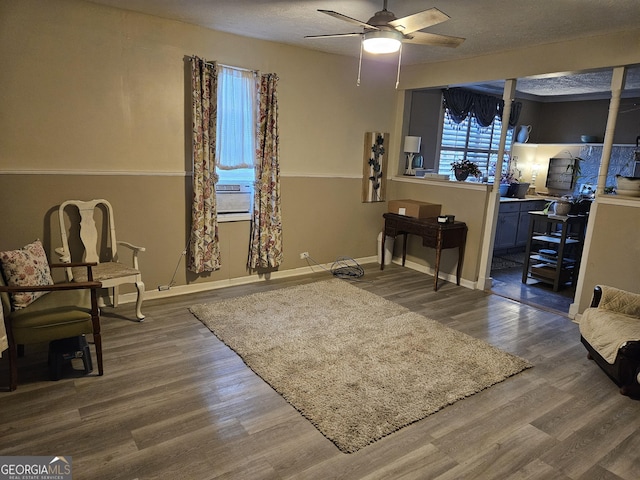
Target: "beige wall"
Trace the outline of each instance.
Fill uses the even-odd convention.
[[[362,86],[356,87],[357,60],[212,31],[182,23],[110,8],[76,0],[25,0],[18,2],[4,2],[0,5],[2,58],[7,66],[0,73],[3,114],[0,122],[3,150],[0,162],[1,170],[27,169],[101,171],[182,172],[188,164],[185,153],[185,57],[194,54],[226,64],[277,73],[280,78],[281,173],[340,174],[360,175],[364,131],[388,131],[392,122],[388,114],[395,96],[393,66],[383,63],[380,68],[390,74],[373,74],[380,66],[371,61],[363,63]]]
[[[285,259],[284,270],[307,265],[297,255],[306,250],[320,262],[332,262],[338,254],[356,258],[374,255],[384,204],[362,204],[359,197],[364,132],[390,131],[390,171],[396,171],[406,114],[404,90],[394,91],[394,64],[364,61],[361,87],[355,87],[358,60],[216,32],[186,24],[72,0],[24,0],[0,3],[0,86],[0,211],[3,221],[0,249],[16,248],[38,236],[45,240],[49,252],[58,245],[52,217],[58,204],[65,199],[105,197],[115,205],[119,238],[148,247],[141,261],[149,289],[168,282],[185,243],[189,214],[189,161],[186,119],[185,56],[194,55],[232,65],[279,74],[280,130]],[[415,88],[640,62],[640,50],[627,47],[640,41],[640,30],[613,35],[428,66],[403,66],[400,88]],[[391,182],[388,198],[413,198],[442,203],[444,210],[469,223],[470,235],[463,276],[472,281],[477,278],[486,193],[480,191]],[[193,277],[180,268],[178,283],[243,277],[248,239],[248,223],[220,225],[224,267],[210,276]],[[419,262],[426,257],[412,246],[409,253]]]
[[[477,185],[472,187],[455,182],[450,183],[433,181],[427,182],[418,180],[413,182],[407,181],[391,181],[390,198],[399,199],[412,199],[442,205],[441,211],[443,215],[455,215],[455,219],[466,223],[468,228],[466,247],[463,264],[462,277],[472,283],[478,281],[478,275],[488,197],[488,187]],[[410,236],[407,246],[407,259],[420,265],[433,267],[435,263],[435,250],[422,246],[421,238]],[[455,275],[458,257],[456,248],[443,251],[440,269],[442,273]],[[394,246],[394,254],[398,257],[401,253],[401,242]]]
[[[608,285],[634,292],[640,292],[640,239],[638,235],[640,224],[640,208],[633,201],[629,201],[629,205],[598,204],[596,208],[597,222],[593,229],[588,253],[582,258],[584,263],[581,267],[581,274],[583,283],[582,294],[579,304],[580,313],[589,306],[593,290],[596,285]]]
[[[219,233],[222,267],[214,273],[197,276],[186,271],[184,259],[179,258],[187,239],[189,213],[186,198],[190,190],[188,178],[173,176],[131,175],[0,175],[3,217],[8,219],[0,237],[0,250],[17,248],[40,237],[51,260],[58,261],[54,249],[61,246],[58,207],[67,198],[107,198],[113,205],[118,239],[145,247],[146,251],[140,254],[140,263],[147,289],[153,289],[160,285],[168,284],[179,260],[181,261],[176,278],[177,284],[219,281],[247,276],[246,268],[249,240],[249,221],[219,223]],[[361,179],[285,177],[281,180],[285,261],[282,270],[304,267],[308,262],[299,258],[299,252],[307,251],[318,262],[330,263],[340,256],[365,257],[376,255],[377,236],[382,224],[382,214],[386,209],[386,203],[362,203],[360,199]],[[129,260],[126,248],[118,251],[123,260]],[[10,203],[15,197],[28,200],[18,204]]]
[[[187,211],[185,204],[187,185],[185,177],[172,176],[128,175],[0,175],[0,190],[2,197],[2,216],[8,220],[0,238],[0,250],[11,249],[20,247],[36,238],[40,238],[51,261],[59,260],[53,249],[61,246],[58,207],[64,200],[75,199],[107,198],[113,206],[118,240],[130,242],[148,249],[139,257],[147,288],[153,288],[168,282],[186,240]],[[126,255],[127,249],[119,251],[123,260],[131,260]],[[11,199],[23,199],[18,202]]]
[[[226,64],[279,74],[279,98],[283,216],[285,259],[282,270],[307,266],[298,256],[304,249],[320,262],[332,262],[339,254],[356,258],[375,255],[377,234],[384,204],[362,204],[360,200],[364,134],[368,131],[391,131],[395,76],[393,66],[364,61],[361,87],[356,86],[358,60],[220,33],[185,24],[74,0],[23,0],[0,3],[0,56],[9,68],[0,69],[0,151],[0,212],[6,223],[0,238],[0,249],[17,248],[37,237],[44,239],[49,254],[60,244],[56,208],[65,199],[107,198],[114,205],[118,238],[147,247],[140,260],[148,290],[168,282],[183,249],[189,224],[190,194],[190,159],[185,126],[188,78],[185,57],[193,54]],[[178,284],[213,281],[245,276],[249,236],[249,221],[220,224],[223,268],[209,275],[187,274],[183,261],[176,278]]]

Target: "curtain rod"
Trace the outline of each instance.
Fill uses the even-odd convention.
[[[258,71],[256,70],[245,68],[228,65],[217,62],[206,61],[206,60],[200,58],[203,62],[204,63],[208,65],[214,66],[216,65],[224,67],[241,71],[245,71],[255,73],[253,74],[258,74]],[[189,58],[194,59],[199,58],[198,56],[193,55]]]
[[[258,72],[259,71],[251,69],[239,67],[227,65],[226,64],[218,63],[220,66],[237,70],[242,71],[253,72],[251,73],[257,74]]]

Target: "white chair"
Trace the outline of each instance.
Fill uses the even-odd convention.
[[[115,308],[118,304],[118,287],[123,284],[132,283],[137,288],[136,316],[141,322],[144,318],[141,309],[145,288],[138,265],[138,254],[146,249],[129,243],[116,240],[115,226],[112,206],[106,199],[95,199],[88,201],[69,200],[61,204],[59,208],[59,218],[62,241],[62,247],[56,249],[61,261],[67,263],[74,261],[94,262],[98,264],[93,269],[94,280],[102,283],[103,288],[111,289],[111,303]],[[132,252],[132,262],[131,267],[119,262],[117,246],[128,247]],[[68,280],[82,282],[86,281],[86,270],[75,268],[66,268]],[[98,212],[102,212],[101,235],[99,233],[94,216]],[[69,208],[65,216],[65,209],[71,206],[76,207],[79,213],[78,219]],[[69,219],[68,227],[65,218]]]

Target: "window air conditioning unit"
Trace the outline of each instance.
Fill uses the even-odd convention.
[[[251,211],[252,193],[252,189],[250,183],[244,184],[216,184],[217,211],[219,214],[230,213],[247,213]]]

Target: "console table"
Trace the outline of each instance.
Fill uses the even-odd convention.
[[[385,220],[384,232],[382,237],[381,260],[381,270],[384,269],[385,240],[386,236],[395,237],[403,234],[402,266],[405,266],[407,237],[410,233],[422,237],[424,246],[436,249],[436,259],[434,277],[434,291],[437,291],[439,269],[442,249],[458,248],[458,261],[456,275],[456,283],[460,286],[460,281],[467,231],[467,227],[464,222],[456,221],[452,223],[438,223],[436,218],[420,219],[386,212],[383,216]]]

